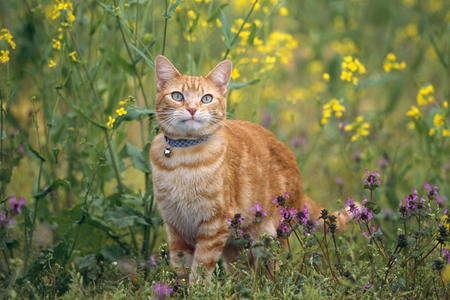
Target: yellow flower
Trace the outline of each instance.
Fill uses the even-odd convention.
[[[127,102],[125,101],[127,100],[123,100],[119,101],[119,103],[120,106],[125,106]]]
[[[56,62],[52,59],[50,59],[48,66],[50,68],[52,68],[56,66]]]
[[[441,115],[437,113],[434,117],[433,120],[434,125],[438,128],[444,125],[444,120],[442,116],[443,115]]]
[[[61,49],[61,45],[62,45],[60,41],[56,39],[53,38],[52,40],[53,44],[52,47],[55,49],[59,51]]]
[[[234,68],[233,68],[231,76],[232,79],[235,79],[240,77],[240,73],[238,71],[236,67]]]
[[[418,94],[417,95],[417,102],[419,106],[423,106],[433,102],[434,100],[434,89],[432,85],[429,85],[420,89]]]
[[[370,130],[370,124],[367,122],[363,122],[363,118],[362,116],[358,116],[355,121],[351,124],[349,124],[344,127],[344,131],[351,131],[355,130],[355,133],[351,136],[351,141],[355,141],[359,139],[362,136],[368,136],[370,133],[369,128]]]
[[[349,124],[345,126],[344,129],[346,131],[352,131],[353,129],[353,125]]]
[[[415,106],[411,106],[411,108],[407,113],[406,112],[407,116],[412,117],[417,120],[418,120],[420,116],[420,112],[418,108]]]
[[[281,7],[279,12],[281,16],[287,16],[289,13],[287,9],[288,8],[282,7]]]
[[[435,133],[435,129],[434,128],[430,128],[428,134],[430,135],[428,136],[433,136]]]
[[[1,55],[0,56],[0,63],[5,64],[10,60],[9,55],[9,50],[0,50]]]
[[[351,56],[346,56],[345,55],[344,60],[341,64],[341,68],[342,68],[340,79],[344,81],[352,82],[355,85],[359,84],[358,83],[359,78],[356,76],[357,74],[361,75],[366,73],[366,69],[364,65],[356,58],[354,58]]]
[[[61,12],[67,17],[67,21],[71,24],[75,21],[75,17],[73,14],[73,6],[71,2],[70,1],[60,0],[55,0],[56,3],[47,7],[47,18],[54,20],[58,19],[61,15]]]
[[[110,115],[108,118],[109,119],[106,125],[108,125],[106,126],[112,128],[114,127],[115,119],[116,118],[112,118]]]
[[[120,116],[127,114],[127,111],[123,108],[125,107],[120,107],[120,108],[116,110],[116,113]]]
[[[0,30],[0,40],[5,39],[12,49],[13,51],[16,47],[16,45],[14,41],[13,40],[13,36],[9,31],[8,29],[4,28]]]
[[[71,57],[74,62],[77,62],[76,53],[74,50],[73,52],[69,53],[70,58]]]
[[[384,62],[383,67],[385,71],[385,72],[389,72],[393,69],[397,70],[401,70],[405,68],[406,68],[406,64],[404,61],[400,62],[396,62],[396,58],[395,54],[391,53],[388,53]]]
[[[443,107],[446,108],[448,108],[448,102],[446,101],[443,102]]]
[[[324,125],[328,123],[328,119],[331,117],[332,113],[333,111],[335,115],[335,117],[339,118],[342,117],[343,113],[346,110],[344,106],[340,103],[338,99],[334,98],[324,105],[323,106],[323,113],[321,121],[321,124]]]
[[[369,133],[370,124],[366,122],[367,123],[363,123],[359,129],[358,132],[361,136],[365,136],[369,135],[370,131]]]
[[[443,129],[442,134],[443,138],[444,137],[450,136],[450,130],[446,129]]]
[[[329,81],[330,77],[329,73],[324,73],[322,76],[325,81]]]

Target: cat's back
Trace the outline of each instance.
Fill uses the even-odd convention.
[[[233,188],[237,187],[241,191],[237,194],[252,195],[253,200],[257,193],[266,199],[272,199],[272,196],[284,194],[288,190],[296,199],[300,199],[303,195],[301,188],[301,177],[295,157],[288,147],[276,138],[273,133],[261,126],[250,122],[237,120],[227,120],[224,127],[224,133],[228,144],[225,160],[229,168],[229,176],[234,182],[230,183]],[[248,191],[248,189],[253,189],[253,191]]]

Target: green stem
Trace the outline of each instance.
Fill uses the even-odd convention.
[[[164,55],[165,51],[166,43],[167,27],[168,23],[168,16],[167,18],[168,10],[168,2],[169,1],[165,0],[165,14],[166,16],[164,22],[164,26],[163,41],[161,54]]]
[[[114,171],[119,191],[121,195],[123,192],[123,186],[121,181],[120,174],[118,169],[116,160],[111,144],[110,138],[108,135],[108,131],[105,127],[103,130],[107,145]],[[89,82],[89,86],[92,91],[94,95],[94,98],[96,102],[102,124],[104,123],[103,115],[102,113],[103,111],[100,99],[93,83],[93,81],[85,65],[80,62],[81,67],[85,73],[86,77]],[[70,37],[73,45],[77,53],[81,54],[81,53],[73,35],[71,33]]]
[[[129,46],[122,27],[121,21],[119,16],[116,16],[116,19],[121,35],[123,41],[128,55],[130,59],[132,68],[138,80],[139,86],[141,90],[141,92],[143,96],[146,107],[148,107],[148,102],[147,98],[143,85],[141,77],[138,72],[136,68],[136,65],[133,63],[134,59]],[[117,0],[114,0],[114,5],[117,6],[116,1]],[[167,4],[167,0],[166,0],[166,2]]]
[[[236,42],[239,36],[245,25],[248,21],[258,1],[259,0],[255,0],[253,3],[251,8],[243,22],[240,27],[238,31],[234,37],[230,45],[230,47],[228,47],[224,55],[223,60],[225,60]]]

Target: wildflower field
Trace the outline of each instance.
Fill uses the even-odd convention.
[[[0,11],[0,298],[126,299],[131,298],[297,299],[353,299],[358,298],[403,299],[449,299],[450,285],[450,224],[448,206],[450,163],[450,2],[443,0],[158,0],[1,0]],[[280,206],[280,225],[277,238],[269,236],[256,242],[240,230],[241,216],[229,216],[230,231],[235,243],[245,249],[230,273],[220,260],[210,284],[191,284],[177,277],[169,262],[166,234],[153,198],[149,152],[152,139],[158,132],[153,113],[156,89],[154,57],[164,54],[185,74],[204,75],[223,58],[233,61],[233,72],[228,94],[229,118],[257,122],[272,131],[296,155],[307,195],[331,211],[348,205],[355,219],[340,233],[333,217],[323,210],[321,218],[327,229],[319,228],[306,211],[296,211],[286,205],[287,195],[274,195],[273,205]],[[241,207],[255,212],[255,222],[264,222],[264,209],[255,198],[253,207]],[[289,239],[288,247],[281,247],[277,239]]]

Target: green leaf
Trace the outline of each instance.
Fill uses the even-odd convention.
[[[175,11],[179,4],[180,4],[181,0],[176,0],[176,2],[171,5],[168,10],[168,11],[163,13],[162,16],[168,19],[172,17]]]
[[[119,228],[124,228],[128,227],[135,226],[136,223],[144,225],[150,225],[145,221],[145,217],[142,214],[135,210],[129,207],[125,206],[117,206],[105,211],[104,216],[106,221],[114,224]]]
[[[154,111],[152,110],[137,106],[133,106],[135,107],[128,107],[127,110],[127,114],[123,116],[123,120],[126,121],[130,121],[138,119],[140,116],[147,115],[153,115],[154,113]]]
[[[143,58],[147,56],[143,55],[144,52],[147,51],[156,43],[157,39],[155,38],[145,47],[145,51],[141,51],[137,49],[138,48],[131,44],[130,44],[132,47],[139,55],[135,57],[135,58],[132,64],[135,65]],[[150,60],[146,63],[149,64],[153,69],[154,67],[154,65]]]
[[[230,29],[227,21],[226,16],[222,9],[220,11],[220,19],[222,26],[221,28],[225,39],[224,41],[227,48],[227,49],[231,48],[230,31]]]
[[[44,197],[51,192],[62,186],[63,187],[70,188],[70,183],[66,180],[61,179],[57,179],[49,186],[41,192],[34,195],[33,196],[34,198],[39,199]]]
[[[218,18],[220,17],[221,10],[225,7],[229,5],[228,3],[223,3],[225,4],[221,4],[212,14],[207,20],[208,23],[210,23],[214,21]]]
[[[139,59],[142,57],[146,63],[150,68],[154,69],[154,63],[140,50],[135,46],[132,44],[129,45],[140,55],[134,60],[136,61],[132,63],[135,64],[139,61]],[[152,46],[154,43],[152,40],[153,43]]]
[[[30,151],[31,152],[39,159],[44,162],[47,160],[36,150],[28,143],[26,145],[27,147]]]
[[[150,167],[148,163],[148,159],[145,159],[143,153],[137,148],[133,145],[129,143],[126,143],[126,150],[132,161],[132,163],[135,168],[140,170],[145,173],[149,173],[150,171]],[[146,144],[146,148],[144,148],[144,151],[148,148]]]
[[[195,29],[198,23],[199,17],[200,19],[200,14],[197,14],[195,19],[194,19],[191,27],[189,28],[188,33],[191,34],[192,34],[192,33]]]
[[[85,119],[89,122],[93,124],[95,126],[102,129],[107,129],[106,125],[101,124],[93,120],[86,115],[81,109],[74,105],[69,101],[66,101],[72,108],[73,109]]]
[[[256,23],[252,23],[249,37],[247,43],[249,45],[253,45],[254,39],[256,35],[257,29],[256,25],[254,24]]]
[[[124,58],[117,52],[113,51],[111,51],[111,55],[109,58],[113,64],[120,66],[122,69],[130,75],[133,76],[134,74],[133,68],[131,63],[129,62]]]
[[[253,80],[248,82],[242,83],[230,83],[229,85],[229,89],[231,90],[235,90],[248,86],[253,85],[259,82],[261,80],[257,79],[255,79]]]

